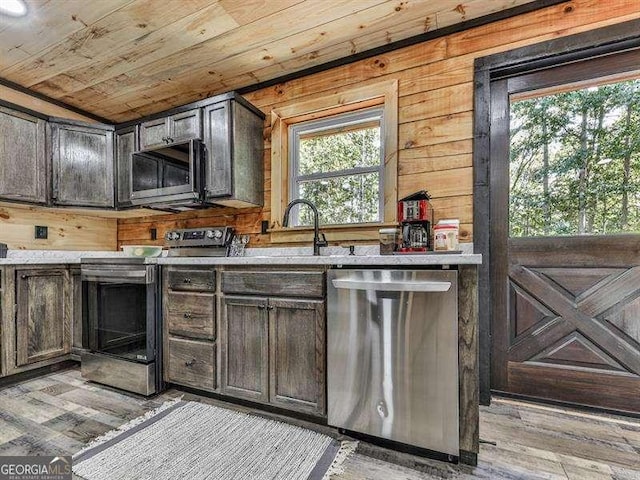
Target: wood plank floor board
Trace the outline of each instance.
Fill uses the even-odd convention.
[[[57,396],[51,396],[44,394],[41,392],[32,392],[28,395],[52,406],[58,407],[68,412],[76,413],[83,416],[111,426],[112,428],[116,428],[122,424],[122,419],[108,413],[97,410],[74,402],[68,401]]]
[[[44,423],[42,425],[58,432],[79,442],[85,444],[89,442],[93,439],[113,429],[111,426],[77,414],[72,412],[67,412]]]
[[[640,419],[612,416],[499,398],[494,398],[491,407],[481,407],[481,438],[497,444],[481,443],[478,467],[451,464],[389,451],[361,442],[359,451],[345,463],[345,471],[331,480],[425,480],[436,479],[459,480],[483,479],[490,480],[640,480]],[[334,428],[313,425],[276,414],[228,404],[219,400],[183,392],[173,389],[149,399],[84,381],[78,369],[70,369],[0,389],[0,455],[49,455],[72,454],[94,438],[176,397],[222,406],[317,429],[333,436],[339,436]],[[385,461],[391,457],[401,464]]]

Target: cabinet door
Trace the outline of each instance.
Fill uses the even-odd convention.
[[[8,109],[0,107],[0,198],[25,201],[35,203],[47,203],[47,165],[45,151],[45,121]]]
[[[70,350],[70,317],[65,300],[67,296],[65,286],[67,279],[67,272],[63,269],[16,270],[16,301],[17,305],[16,326],[16,366],[22,366],[68,354]]]
[[[168,118],[169,144],[181,141],[185,141],[197,138],[201,138],[201,113],[200,108],[173,115]]]
[[[167,137],[169,137],[168,122],[168,118],[162,118],[141,123],[139,131],[140,146],[140,150],[143,150],[160,146],[165,145]]]
[[[218,197],[227,197],[232,195],[231,148],[230,119],[230,102],[221,102],[209,106],[204,109],[204,141],[207,153],[207,159],[205,171],[205,189],[207,198],[214,199]]]
[[[324,415],[326,402],[325,393],[325,309],[323,301],[310,300],[269,299],[270,355],[270,403],[283,408],[314,414]]]
[[[52,124],[53,193],[54,203],[58,205],[106,207],[114,207],[114,170],[113,147],[113,131],[74,125],[58,124]]]
[[[116,179],[117,183],[117,206],[122,207],[131,205],[131,172],[132,160],[131,156],[136,149],[136,127],[132,127],[115,132],[116,169],[117,173]]]
[[[234,396],[267,403],[269,394],[268,383],[268,317],[266,308],[267,298],[225,296],[223,300],[223,312],[221,324],[221,380],[223,393]]]

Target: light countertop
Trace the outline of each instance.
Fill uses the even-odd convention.
[[[256,256],[234,257],[163,257],[156,260],[159,265],[243,265],[249,266],[290,265],[319,265],[330,266],[334,265],[349,266],[396,266],[439,265],[482,264],[482,256],[478,254],[429,254],[427,255],[331,255],[315,256],[311,255],[297,256]]]
[[[356,246],[356,255],[348,255],[346,249],[339,247],[331,247],[323,249],[323,255],[313,257],[311,248],[302,247],[284,248],[251,248],[246,250],[246,256],[238,257],[169,257],[147,258],[145,263],[164,265],[233,265],[254,266],[285,265],[314,265],[323,266],[341,265],[356,266],[378,266],[477,265],[482,263],[482,255],[471,253],[474,247],[470,244],[461,244],[463,253],[437,253],[406,255],[379,255],[378,246]],[[123,257],[124,253],[112,251],[58,251],[36,250],[9,250],[8,258],[0,259],[0,265],[79,264],[82,258],[94,257],[98,258]]]

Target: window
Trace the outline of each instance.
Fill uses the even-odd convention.
[[[270,188],[265,194],[270,197],[271,213],[270,239],[272,243],[293,243],[308,242],[314,234],[310,225],[310,213],[306,207],[291,211],[290,227],[282,228],[282,221],[286,206],[291,200],[302,197],[318,204],[323,230],[331,242],[378,240],[380,226],[396,226],[397,212],[398,139],[398,80],[371,81],[313,93],[301,99],[285,101],[271,109],[271,171]]]
[[[624,232],[640,232],[640,80],[634,79],[620,82],[600,84],[595,81],[587,87],[539,96],[512,99],[511,109],[510,202],[510,236],[583,235],[603,235]]]
[[[382,221],[383,201],[383,175],[384,159],[382,127],[383,108],[375,108],[289,125],[289,162],[290,172],[289,199],[303,198],[315,204],[319,211],[321,224],[355,224],[377,222]],[[292,213],[291,225],[312,225],[313,218],[309,209],[296,207]]]

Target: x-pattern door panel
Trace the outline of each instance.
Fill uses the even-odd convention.
[[[518,249],[518,254],[512,255],[508,273],[508,318],[507,377],[503,389],[510,392],[629,411],[640,411],[640,266],[624,267],[598,266],[599,261],[585,262],[579,266],[572,260],[562,265],[561,256],[556,255],[554,266],[545,265],[536,252],[526,254],[526,243],[512,238],[509,245]],[[562,239],[537,239],[538,247],[544,242],[550,249]],[[584,258],[588,258],[589,252],[583,251]]]

